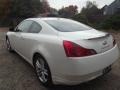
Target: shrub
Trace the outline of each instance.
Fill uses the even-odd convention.
[[[120,28],[120,15],[112,15],[114,16],[110,16],[104,20],[99,24],[99,28],[102,29],[110,29],[119,30]]]

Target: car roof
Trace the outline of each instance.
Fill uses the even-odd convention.
[[[29,20],[37,21],[41,20],[39,21],[43,20],[41,21],[48,20],[69,20],[71,19],[61,18],[56,17],[58,18],[54,17],[55,18],[51,17],[46,17],[44,18],[29,18],[25,20]]]

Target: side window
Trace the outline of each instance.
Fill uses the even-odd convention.
[[[29,31],[29,33],[39,33],[40,32],[42,28],[38,23],[34,22],[33,22]]]
[[[28,21],[24,21],[19,25],[18,25],[17,29],[21,30],[23,32],[28,32],[33,22],[34,21],[26,20]]]

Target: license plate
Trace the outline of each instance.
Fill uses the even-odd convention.
[[[103,74],[107,74],[108,73],[112,70],[111,65],[110,66],[106,68],[103,70]]]

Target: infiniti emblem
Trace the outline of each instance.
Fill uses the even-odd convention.
[[[105,41],[104,40],[103,45],[107,45],[107,41]]]

